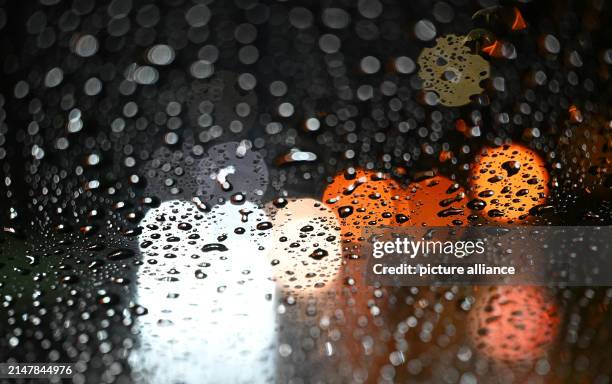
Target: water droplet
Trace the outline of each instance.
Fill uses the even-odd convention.
[[[211,243],[203,246],[201,250],[204,252],[208,252],[215,251],[223,252],[228,251],[228,249],[225,245],[218,243]]]
[[[123,260],[135,256],[134,251],[130,250],[131,249],[121,248],[123,249],[118,249],[113,251],[107,255],[107,258],[112,261]]]
[[[328,252],[325,250],[318,248],[309,255],[309,257],[316,260],[320,260],[328,256]]]

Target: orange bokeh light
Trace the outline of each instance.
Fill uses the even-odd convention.
[[[391,225],[394,213],[393,197],[397,195],[400,189],[399,185],[385,174],[359,169],[350,169],[336,175],[323,193],[322,201],[334,211],[341,223],[341,232],[344,239],[356,239],[361,236],[362,229],[367,226]]]
[[[543,356],[558,336],[560,321],[560,311],[553,298],[546,292],[545,288],[528,286],[502,286],[500,287],[490,287],[476,294],[476,301],[468,316],[468,329],[472,342],[479,351],[489,358],[499,362],[514,364],[524,362],[531,362]]]
[[[415,226],[443,226],[466,225],[468,217],[470,213],[466,206],[468,200],[466,196],[464,188],[457,183],[443,176],[434,176],[434,177],[412,183],[405,189],[405,193],[396,202],[396,220],[400,224]],[[407,221],[401,220],[397,220],[400,215],[406,216]]]
[[[484,206],[484,211],[489,220],[498,222],[509,223],[526,218],[530,209],[538,205],[544,204],[549,193],[549,174],[546,168],[544,160],[534,151],[521,145],[513,144],[494,148],[486,148],[477,158],[472,167],[469,180],[471,197]]]
[[[486,53],[492,57],[499,58],[503,57],[503,44],[500,40],[495,40],[494,42],[488,45],[482,47],[481,50]]]
[[[519,9],[515,7],[514,10],[514,19],[511,27],[513,31],[522,30],[526,28],[527,28],[527,24],[524,19]]]

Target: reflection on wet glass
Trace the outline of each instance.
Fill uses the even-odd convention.
[[[36,2],[0,1],[0,323],[0,361],[76,361],[75,383],[255,382],[446,383],[608,383],[611,379],[610,304],[612,290],[602,287],[509,290],[474,287],[404,287],[368,286],[360,273],[365,263],[363,228],[370,226],[410,226],[609,225],[612,221],[610,91],[612,62],[610,4],[605,1],[432,1],[368,0],[332,2],[256,1],[146,1],[40,0]],[[548,262],[546,252],[533,252],[539,262]]]

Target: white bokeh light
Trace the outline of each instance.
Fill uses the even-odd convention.
[[[140,224],[144,229],[139,238],[143,262],[138,273],[138,292],[135,301],[148,310],[147,314],[138,318],[139,343],[129,358],[135,380],[148,383],[248,383],[266,381],[262,378],[273,378],[275,361],[275,283],[271,280],[270,264],[266,257],[267,244],[271,239],[271,230],[257,229],[257,224],[268,221],[266,213],[250,201],[238,206],[228,203],[216,206],[208,212],[202,212],[191,202],[175,200],[163,202],[158,208],[149,211]],[[237,228],[245,229],[243,234],[234,233]]]
[[[309,198],[300,198],[296,199],[288,199],[285,206],[281,208],[276,207],[273,203],[266,204],[266,210],[273,223],[273,236],[274,240],[269,249],[268,256],[274,269],[274,277],[282,291],[289,294],[306,294],[310,296],[337,286],[337,278],[340,273],[342,261],[340,230],[340,223],[333,211],[319,201]]]

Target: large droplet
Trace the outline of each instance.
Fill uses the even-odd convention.
[[[353,207],[351,206],[343,206],[339,208],[338,209],[338,214],[340,218],[346,218],[350,216],[353,212]]]
[[[502,164],[502,168],[507,171],[508,178],[516,174],[520,171],[521,167],[521,163],[519,161],[512,160],[508,161],[507,161]]]
[[[204,252],[208,252],[215,251],[223,252],[228,251],[228,249],[225,245],[218,243],[211,243],[203,246],[201,250]]]
[[[325,250],[318,248],[309,255],[309,257],[316,260],[320,260],[328,256],[328,252]]]

